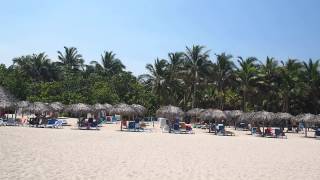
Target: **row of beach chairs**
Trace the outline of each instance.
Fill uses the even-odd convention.
[[[37,118],[30,118],[27,122],[26,124],[22,123],[19,119],[8,118],[10,119],[0,119],[0,126],[22,126],[26,125],[30,127],[34,127],[51,128],[61,128],[63,124],[63,122],[64,121],[55,119]]]

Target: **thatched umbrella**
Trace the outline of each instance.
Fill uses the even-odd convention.
[[[209,120],[209,125],[210,123],[211,124],[211,121],[212,119],[216,121],[219,120],[226,120],[227,118],[226,114],[222,111],[217,109],[207,109],[202,112],[201,113],[200,118],[201,116],[201,119],[205,120]],[[209,128],[209,132],[211,132],[211,125],[210,126]]]
[[[226,114],[222,111],[217,109],[208,109],[204,110],[202,113],[201,111],[200,117],[205,120],[213,120],[211,119],[218,120],[226,120],[227,118]]]
[[[76,104],[72,104],[68,106],[65,110],[67,112],[74,114],[88,113],[93,112],[93,110],[91,106],[86,104],[80,103]]]
[[[30,106],[30,102],[26,101],[19,101],[18,103],[17,101],[16,107],[21,110],[22,117],[23,117],[25,112],[27,111],[29,106]]]
[[[24,108],[25,109],[29,107],[30,106],[30,102],[26,101],[19,101],[18,103],[17,101],[17,106],[15,107],[20,108],[22,109],[22,112]]]
[[[27,108],[28,111],[34,113],[42,113],[40,114],[50,112],[52,110],[46,103],[40,102],[33,102],[35,103],[31,103]]]
[[[198,108],[192,108],[194,109],[189,109],[191,110],[187,111],[187,114],[193,117],[199,117],[202,111],[203,113],[204,109]]]
[[[130,105],[123,103],[118,104],[114,105],[110,111],[110,114],[116,115],[115,114],[127,116],[131,116],[137,114],[136,110],[132,107]]]
[[[293,119],[294,115],[293,117],[291,114],[283,112],[277,112],[279,113],[275,113],[274,116],[274,121],[279,124],[283,124],[284,121],[287,126],[287,122]]]
[[[107,103],[103,104],[105,106],[105,110],[109,115],[109,113],[113,106],[110,104]]]
[[[183,117],[185,114],[183,110],[178,107],[170,105],[168,106],[163,106],[159,108],[156,112],[156,116],[159,117],[161,117],[166,118],[170,120],[169,123],[172,123],[173,122],[175,117]],[[169,133],[171,133],[171,124],[169,124]]]
[[[296,120],[299,122],[303,122],[305,125],[305,137],[307,137],[307,128],[310,127],[310,124],[313,124],[317,122],[318,120],[318,119],[317,115],[312,114],[308,113],[306,114],[300,114],[295,117],[295,121]]]
[[[103,105],[99,103],[95,103],[97,104],[93,105],[93,110],[96,112],[98,112],[106,110],[106,107]]]
[[[243,113],[241,110],[232,110],[230,111],[224,111],[227,116],[228,119],[233,121],[234,125],[235,130],[236,129],[237,121]]]
[[[132,104],[131,106],[135,109],[138,114],[138,115],[143,116],[147,111],[147,110],[144,106],[137,104]]]
[[[195,118],[196,122],[197,120],[197,118],[200,117],[201,112],[205,111],[203,110],[205,109],[198,108],[194,108],[192,109],[191,109],[188,111],[187,112],[188,115]]]
[[[3,110],[10,108],[8,109],[10,109],[14,108],[16,104],[15,105],[16,100],[14,96],[8,91],[4,89],[4,88],[0,86],[0,113],[2,109]]]
[[[263,126],[263,132],[264,134],[265,123],[268,122],[269,122],[275,118],[274,113],[265,111],[257,111],[259,112],[254,112],[253,116],[252,121],[260,123],[262,122]]]
[[[115,115],[117,114],[123,116],[129,116],[130,119],[130,116],[133,116],[137,114],[137,112],[133,107],[129,105],[124,103],[119,103],[121,104],[114,105],[110,111],[110,114]],[[122,122],[121,120],[121,125],[120,127],[122,132],[122,130],[123,120]]]
[[[178,107],[170,105],[168,106],[164,106],[158,109],[156,112],[157,117],[161,117],[166,118],[171,120],[175,120],[173,118],[178,116],[179,117],[185,116],[184,115],[185,113]]]
[[[54,103],[50,103],[49,106],[53,112],[62,112],[64,110],[65,106],[60,102],[52,102]]]
[[[242,113],[239,117],[239,121],[247,122],[251,122],[253,120],[254,112],[244,112],[246,113]]]

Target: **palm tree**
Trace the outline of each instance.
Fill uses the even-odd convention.
[[[257,84],[260,89],[259,90],[259,95],[260,93],[263,100],[262,101],[262,106],[265,107],[265,110],[270,111],[272,111],[271,107],[272,108],[276,108],[276,103],[272,103],[277,99],[277,93],[279,78],[280,77],[279,72],[278,61],[277,61],[273,58],[267,57],[265,64],[261,63],[259,77],[259,81]]]
[[[18,69],[25,73],[26,75],[31,77],[33,80],[38,81],[50,81],[54,80],[58,78],[58,72],[55,66],[44,52],[39,54],[35,54],[24,56],[19,57],[13,59],[13,66]]]
[[[233,62],[231,61],[232,57],[232,55],[227,55],[224,53],[220,53],[222,54],[216,54],[217,60],[215,64],[215,76],[216,84],[218,92],[219,102],[219,108],[222,109],[224,108],[224,90],[226,86],[228,81],[230,81],[233,75],[233,70],[235,66]]]
[[[199,84],[201,70],[205,68],[206,64],[210,63],[209,62],[209,51],[205,51],[205,46],[194,45],[192,48],[186,47],[185,60],[186,58],[186,65],[189,72],[192,83],[191,85],[192,89],[192,99],[191,108],[195,108],[196,98],[197,87]]]
[[[238,61],[240,68],[238,68],[236,73],[237,75],[237,80],[240,84],[240,89],[242,93],[242,109],[245,113],[247,110],[247,104],[248,96],[248,92],[253,92],[253,88],[256,80],[257,80],[257,74],[258,72],[257,67],[255,63],[257,60],[258,59],[254,57],[250,57],[244,60],[242,57],[238,57]]]
[[[58,51],[58,58],[60,62],[57,62],[57,63],[68,71],[73,71],[73,72],[81,70],[83,70],[84,59],[83,58],[81,54],[79,54],[77,48],[73,47],[64,47],[64,53],[63,53],[60,51]]]
[[[121,73],[125,68],[120,59],[116,58],[116,54],[111,51],[105,51],[101,56],[101,64],[96,61],[92,61],[91,64],[95,65],[97,71],[98,71],[105,75],[109,75],[113,76],[113,75]]]
[[[279,93],[280,104],[282,105],[282,112],[289,112],[291,106],[294,102],[292,101],[295,101],[293,97],[296,97],[296,94],[301,93],[301,89],[303,89],[304,85],[300,78],[301,74],[301,72],[302,64],[295,59],[289,59],[289,60],[285,62],[281,61],[282,65],[281,70],[280,68],[281,77]]]
[[[166,70],[168,63],[166,60],[162,59],[161,60],[157,58],[154,63],[154,65],[150,64],[147,64],[146,67],[150,74],[144,74],[139,77],[140,80],[143,79],[145,80],[145,84],[151,87],[152,88],[152,92],[158,97],[158,101],[160,104],[164,104],[165,100],[166,99],[167,99],[166,95],[168,95],[167,90],[168,92],[166,81]]]
[[[303,62],[304,68],[304,75],[307,83],[309,87],[309,91],[308,96],[310,100],[311,104],[311,106],[307,108],[310,109],[311,109],[313,113],[318,114],[319,103],[320,93],[319,94],[320,86],[320,79],[319,64],[320,60],[316,60],[315,62],[311,59],[309,59],[309,62]]]

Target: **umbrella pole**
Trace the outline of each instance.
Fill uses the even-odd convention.
[[[305,123],[305,137],[307,137],[307,123]]]
[[[262,135],[265,136],[265,129],[264,131],[265,127],[264,120],[263,122],[263,130]]]
[[[120,128],[121,132],[123,127],[122,126],[123,123],[122,120],[122,116],[120,114],[120,122],[121,126],[120,124]]]

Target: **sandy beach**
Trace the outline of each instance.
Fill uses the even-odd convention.
[[[20,127],[0,127],[0,179],[112,179],[160,179],[214,179],[218,180],[245,179],[272,179],[277,180],[290,179],[294,180],[305,179],[320,179],[320,141],[313,138],[304,138],[302,134],[287,134],[289,139],[277,139],[253,137],[247,134],[248,132],[235,131],[236,136],[232,137],[215,136],[197,128],[194,134],[174,134],[162,133],[157,126],[149,132],[119,132],[119,124],[107,124],[98,131],[73,130],[72,126],[61,129],[51,129]]]

